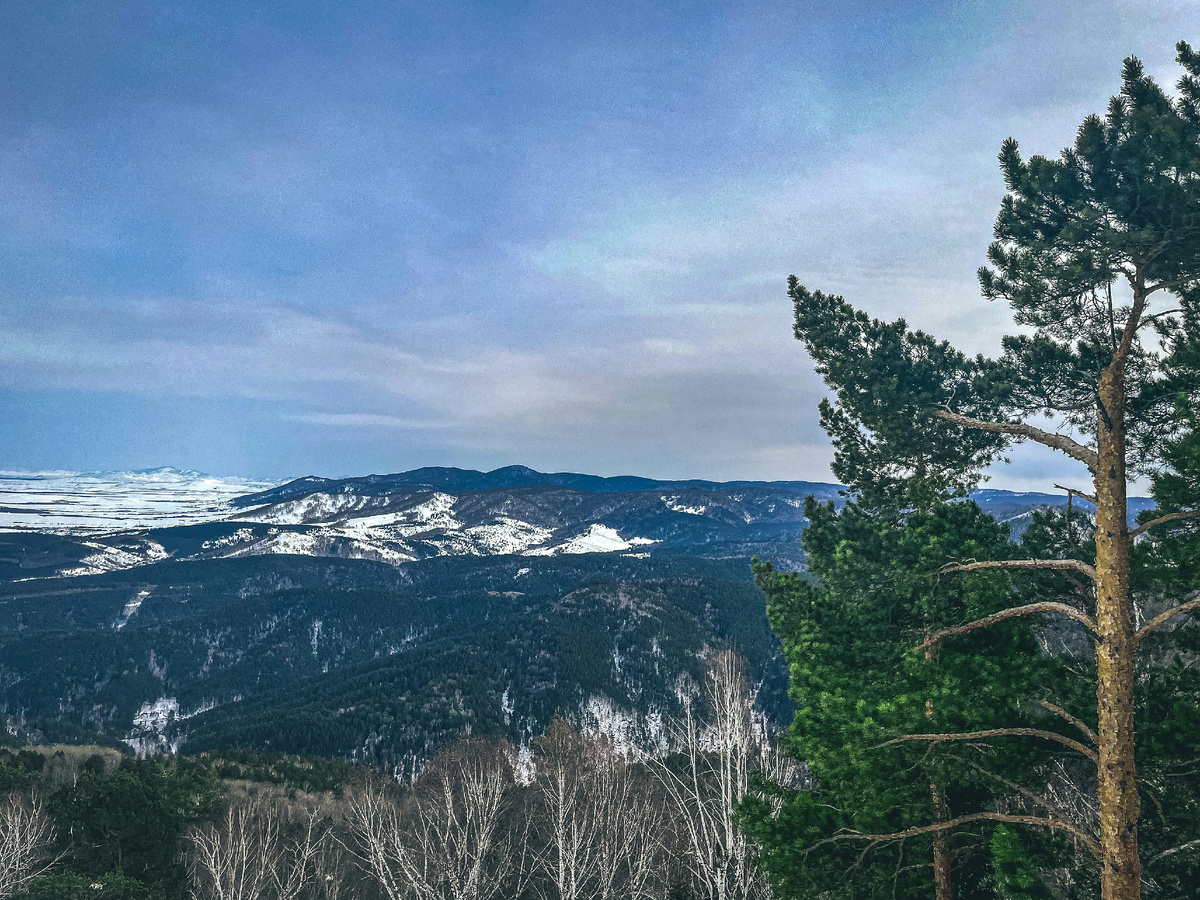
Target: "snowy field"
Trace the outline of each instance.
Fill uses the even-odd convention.
[[[144,471],[83,473],[60,471],[25,472],[0,470],[0,530],[29,530],[67,532],[95,532],[129,528],[174,526],[222,519],[233,512],[227,503],[236,496],[269,488],[273,483],[210,476],[202,473],[167,467]]]

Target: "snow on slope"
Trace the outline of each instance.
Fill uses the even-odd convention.
[[[672,511],[685,513],[695,515],[703,515],[706,511],[707,507],[703,505],[697,506],[689,506],[683,503],[677,497],[663,496],[661,499],[665,506]]]
[[[147,539],[140,542],[140,552],[133,552],[129,550],[93,542],[85,542],[84,546],[95,551],[79,561],[78,565],[60,573],[67,576],[91,575],[127,569],[159,561],[168,557],[166,550],[157,542]]]
[[[398,509],[392,497],[318,493],[237,514],[239,519],[275,525],[316,525],[322,530],[303,534],[281,532],[252,546],[238,550],[234,555],[254,555],[271,552],[329,556],[333,542],[338,542],[343,554],[360,555],[393,563],[417,558],[410,542],[418,542],[436,555],[463,555],[482,556],[502,554],[548,555],[617,552],[656,542],[642,537],[623,538],[615,528],[591,523],[584,531],[552,545],[555,530],[510,516],[494,514],[493,521],[468,527],[454,513],[460,498],[440,491],[411,495],[418,500]]]
[[[170,467],[133,472],[82,473],[62,471],[0,471],[0,529],[50,531],[64,533],[94,532],[147,527],[161,527],[219,520],[233,512],[227,501],[237,496],[270,487],[269,483],[218,477]]]
[[[647,538],[636,537],[626,540],[613,528],[593,523],[586,531],[560,544],[548,547],[543,547],[527,551],[525,555],[538,556],[547,555],[597,553],[626,551],[635,546],[642,546],[658,542]]]

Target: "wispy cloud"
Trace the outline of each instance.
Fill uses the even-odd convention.
[[[1029,152],[1055,153],[1115,88],[1121,56],[1135,51],[1172,80],[1171,46],[1197,20],[1190,5],[1132,3],[958,4],[952,17],[941,4],[796,4],[763,0],[733,16],[718,3],[449,9],[367,4],[328,20],[300,5],[272,12],[250,3],[217,15],[195,6],[136,32],[88,6],[14,20],[0,39],[0,72],[9,86],[0,118],[0,382],[10,410],[42,403],[47,390],[89,398],[95,413],[84,436],[70,409],[33,418],[82,454],[110,413],[132,397],[155,409],[206,410],[202,425],[240,436],[213,436],[210,468],[222,470],[221,447],[238,443],[236,465],[269,472],[281,445],[308,471],[452,461],[720,477],[827,477],[830,451],[814,410],[824,390],[792,334],[784,280],[791,272],[884,318],[902,317],[971,351],[992,352],[1010,322],[1003,307],[980,302],[975,279],[1003,188],[994,158],[1002,138],[1015,133]],[[156,412],[132,436],[110,435],[121,466],[173,462],[197,444],[193,429],[161,426]],[[9,427],[0,463],[38,468],[53,438]],[[1006,478],[1037,479],[1019,457]]]

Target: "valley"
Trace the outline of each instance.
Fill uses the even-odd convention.
[[[58,496],[40,513],[34,491],[18,502],[0,535],[0,685],[8,731],[39,741],[98,741],[146,752],[254,749],[327,756],[410,769],[462,734],[500,734],[520,744],[540,732],[556,712],[634,752],[654,754],[664,749],[658,722],[678,712],[680,683],[698,678],[705,658],[716,648],[731,646],[746,658],[763,711],[774,723],[788,722],[787,671],[748,566],[753,555],[801,571],[804,496],[841,503],[838,485],[802,482],[672,482],[543,472],[513,466],[488,473],[443,468],[341,480],[308,478],[234,494],[230,482],[172,470],[90,478],[116,487],[108,500],[94,487],[86,521],[32,530],[23,523],[52,515]],[[1061,497],[981,490],[976,501],[1018,532],[1033,509],[1064,502]],[[143,511],[167,507],[166,521],[147,521]]]

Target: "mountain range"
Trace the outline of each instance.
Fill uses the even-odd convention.
[[[824,501],[843,501],[839,485],[804,481],[669,481],[630,476],[606,477],[574,473],[542,473],[519,465],[486,472],[432,466],[396,474],[337,479],[304,477],[278,485],[229,480],[169,468],[136,473],[5,475],[0,487],[0,570],[0,576],[13,579],[98,574],[162,562],[269,555],[295,555],[372,560],[396,565],[437,556],[553,555],[604,552],[688,555],[709,558],[741,558],[765,554],[797,569],[804,565],[798,537],[804,526],[803,499],[810,494]],[[1033,509],[1064,504],[1064,496],[981,489],[972,496],[986,510],[1018,530]],[[1134,498],[1131,512],[1149,506],[1149,500]]]
[[[557,711],[632,748],[652,752],[685,684],[698,678],[703,659],[716,647],[734,646],[747,658],[763,707],[776,722],[788,721],[787,671],[749,572],[748,558],[757,554],[782,568],[803,569],[804,497],[844,502],[839,485],[815,482],[718,482],[614,478],[509,467],[488,473],[440,467],[346,479],[304,478],[277,485],[239,482],[170,469],[128,474],[4,473],[0,539],[0,713],[10,732],[45,741],[101,740],[148,750],[258,748],[372,760],[391,766],[413,766],[460,733],[501,733],[519,742],[537,733]],[[1018,532],[1035,508],[1065,503],[1061,496],[986,490],[973,496],[987,510]]]

